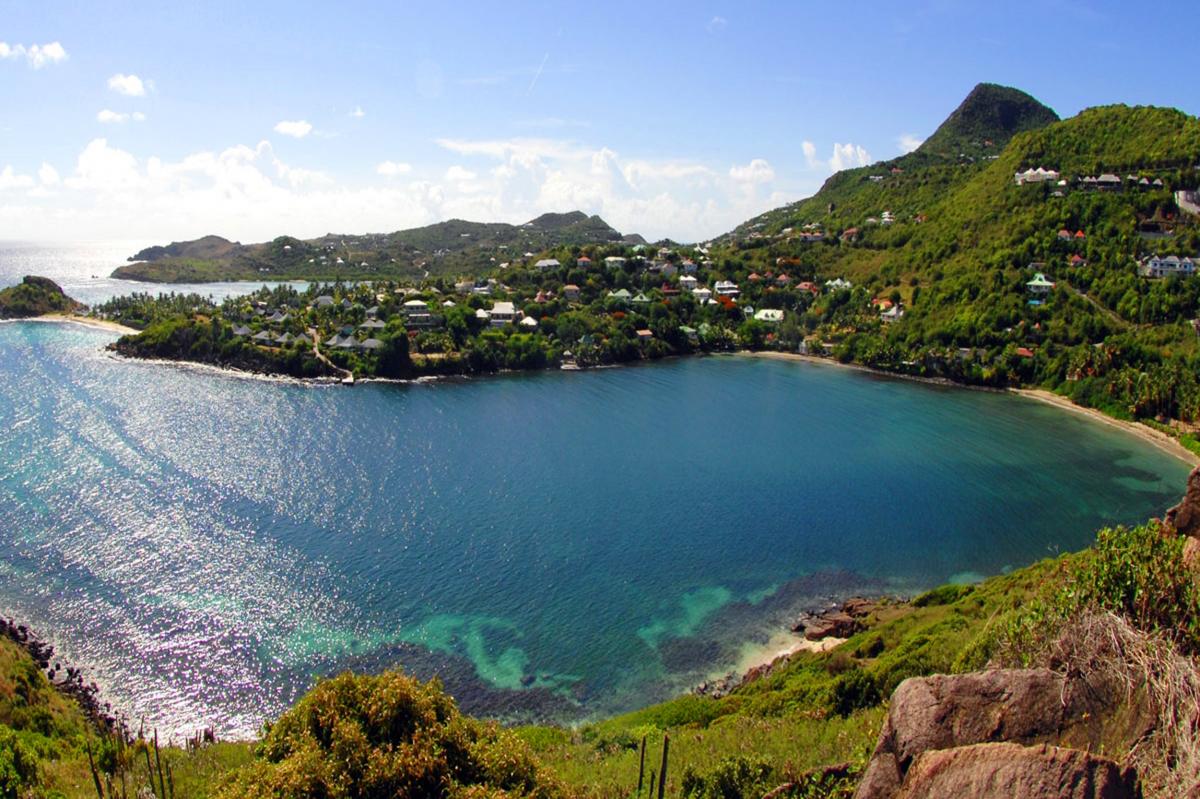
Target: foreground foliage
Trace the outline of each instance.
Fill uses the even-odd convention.
[[[557,781],[539,766],[524,743],[510,731],[463,716],[436,680],[423,684],[396,671],[374,676],[343,675],[322,681],[268,730],[260,746],[261,759],[240,771],[220,792],[222,798],[269,796],[305,796],[352,799],[375,797],[555,797],[562,793]]]

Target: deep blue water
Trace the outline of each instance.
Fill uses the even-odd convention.
[[[414,385],[314,387],[117,359],[102,351],[112,335],[66,324],[0,323],[0,610],[30,622],[100,683],[106,699],[168,731],[213,724],[225,734],[249,734],[305,690],[315,673],[401,664],[423,676],[439,673],[467,709],[488,714],[576,720],[666,697],[731,664],[813,602],[856,591],[912,593],[951,579],[976,579],[1088,544],[1096,527],[1158,515],[1182,493],[1187,466],[1122,431],[1023,398],[895,381],[829,366],[732,357],[677,360],[643,367]]]

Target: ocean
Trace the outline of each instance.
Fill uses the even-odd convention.
[[[745,659],[806,608],[857,592],[912,594],[950,580],[975,580],[1089,544],[1097,527],[1160,515],[1182,492],[1188,466],[1134,435],[1025,398],[908,382],[830,366],[733,356],[680,359],[637,367],[399,385],[317,386],[236,376],[209,369],[127,361],[105,353],[113,334],[70,324],[0,323],[0,610],[29,623],[100,684],[104,699],[167,733],[213,725],[223,737],[248,736],[287,707],[321,673],[403,667],[425,678],[437,674],[468,711],[508,719],[586,720],[669,697]],[[93,301],[114,288],[91,283],[92,265],[62,249],[16,258],[0,245],[0,284],[15,282],[31,263]]]

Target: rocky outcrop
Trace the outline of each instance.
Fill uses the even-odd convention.
[[[793,627],[793,632],[803,633],[806,639],[812,641],[819,641],[829,637],[847,638],[866,628],[865,620],[877,607],[877,602],[860,597],[855,597],[846,601],[839,607],[834,607],[820,613],[804,614]]]
[[[1169,509],[1166,514],[1165,521],[1181,535],[1192,537],[1200,537],[1200,467],[1196,467],[1189,476],[1185,493],[1179,504]]]
[[[1052,743],[1091,748],[1103,744],[1103,720],[1108,714],[1113,699],[1078,679],[1071,680],[1049,669],[999,669],[952,676],[941,675],[906,680],[896,689],[875,751],[857,792],[856,799],[890,799],[902,796],[960,795],[955,793],[908,793],[916,776],[915,765],[931,753],[1002,742],[1023,746]],[[994,768],[1016,775],[1032,761],[1007,755],[1010,766],[997,761]],[[965,760],[936,760],[932,763],[959,763],[962,768],[979,766],[979,754]],[[1023,796],[1027,793],[997,793],[961,794],[977,796]],[[1100,793],[1079,795],[1109,796]],[[1069,758],[1062,763],[1076,763]]]
[[[990,797],[1020,797],[1024,799],[1140,799],[1141,795],[1133,769],[1124,769],[1111,760],[1076,750],[1047,745],[1031,746],[1009,743],[988,743],[925,752],[913,763],[898,797],[905,799],[932,799],[944,797],[959,799],[984,799]]]

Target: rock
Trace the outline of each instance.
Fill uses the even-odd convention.
[[[1190,474],[1187,483],[1185,493],[1179,504],[1173,507],[1167,511],[1165,521],[1182,535],[1194,537],[1200,535],[1200,467],[1196,467]]]
[[[880,799],[895,796],[898,787],[905,785],[911,766],[923,753],[993,742],[1014,742],[1022,744],[1056,743],[1092,747],[1100,745],[1103,723],[1113,699],[1083,683],[1069,682],[1062,674],[1046,669],[1011,670],[999,669],[952,676],[943,675],[905,680],[895,691],[875,750],[855,799]]]
[[[1141,793],[1134,769],[1123,769],[1112,760],[1080,751],[1047,745],[1027,746],[1010,743],[986,743],[950,749],[924,752],[914,762],[897,797],[905,799],[932,799],[936,797],[954,797],[958,799],[983,799],[993,797],[1021,797],[1025,799],[1141,799]]]
[[[812,641],[818,641],[828,637],[847,638],[863,629],[861,622],[852,616],[841,611],[836,611],[813,617],[804,626],[804,634],[806,639]]]
[[[1185,540],[1182,555],[1183,564],[1193,571],[1200,571],[1200,539],[1189,535]]]
[[[877,601],[861,597],[854,597],[844,602],[841,609],[845,613],[855,618],[862,618],[867,616],[874,612],[879,603]]]

